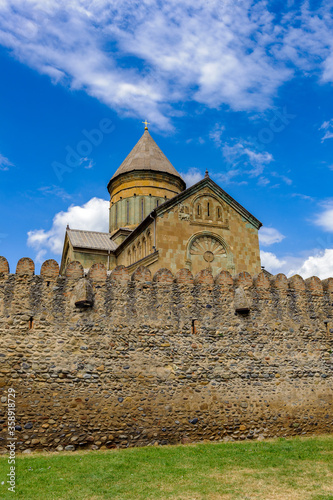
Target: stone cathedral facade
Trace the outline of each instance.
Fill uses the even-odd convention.
[[[86,270],[96,263],[103,263],[109,271],[122,264],[132,273],[140,265],[148,267],[153,275],[158,269],[167,268],[173,273],[182,268],[188,268],[194,275],[203,269],[210,269],[215,276],[223,270],[229,271],[232,275],[244,271],[254,275],[261,271],[258,231],[262,224],[209,177],[208,171],[202,180],[187,189],[185,182],[151,137],[146,126],[144,134],[111,178],[107,186],[110,196],[109,223],[109,232],[105,233],[67,228],[66,232],[60,271],[63,275],[68,264],[72,261],[79,261]]]

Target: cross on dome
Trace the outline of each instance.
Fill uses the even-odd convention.
[[[145,130],[148,130],[148,125],[151,123],[147,122],[147,118],[144,122],[141,123],[145,124]]]

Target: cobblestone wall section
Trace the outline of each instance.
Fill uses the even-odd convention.
[[[333,278],[321,281],[315,277],[304,280],[298,275],[289,279],[280,274],[269,279],[262,273],[254,277],[242,272],[234,278],[226,270],[214,277],[207,269],[194,276],[184,268],[174,275],[167,269],[160,269],[153,277],[148,269],[140,267],[130,276],[125,266],[119,266],[108,275],[102,263],[93,265],[86,276],[79,262],[70,263],[64,276],[59,276],[59,265],[51,259],[43,264],[40,276],[34,275],[34,262],[26,258],[19,260],[16,274],[10,274],[7,260],[0,256],[0,388],[2,404],[0,418],[0,448],[4,451],[6,443],[6,389],[14,387],[17,397],[17,448],[22,451],[28,449],[54,449],[105,448],[211,440],[250,439],[332,431],[333,301]]]

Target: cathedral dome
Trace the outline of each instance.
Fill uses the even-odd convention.
[[[107,186],[110,194],[110,233],[122,227],[134,228],[156,207],[185,189],[187,185],[153,139],[146,128],[141,138],[113,175]]]
[[[124,173],[136,171],[154,171],[166,173],[174,176],[182,180],[180,175],[173,166],[150,135],[148,129],[146,129],[143,135],[123,162],[111,178],[109,185],[111,184],[113,180]]]

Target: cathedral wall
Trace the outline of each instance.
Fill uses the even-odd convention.
[[[210,190],[206,188],[203,192],[195,193],[183,202],[158,217],[157,222],[157,248],[159,252],[159,267],[168,267],[173,273],[183,267],[187,267],[195,274],[204,267],[208,267],[215,273],[225,270],[233,274],[244,271],[254,274],[261,272],[261,267],[258,234],[258,230],[246,220],[237,212],[215,196]]]
[[[202,440],[256,439],[260,437],[299,435],[332,431],[333,348],[333,279],[322,281],[315,277],[305,280],[298,276],[288,279],[280,274],[269,279],[262,273],[255,277],[242,273],[233,278],[225,271],[214,277],[206,269],[194,277],[186,268],[174,274],[162,268],[153,277],[148,269],[140,267],[130,276],[124,267],[117,267],[107,278],[105,266],[94,264],[85,278],[81,264],[74,262],[67,267],[65,276],[60,277],[57,262],[49,261],[43,264],[40,276],[34,276],[34,263],[29,259],[20,259],[15,274],[9,274],[7,261],[0,257],[0,390],[3,403],[8,387],[16,390],[17,449],[52,449],[105,448],[186,442]],[[0,446],[6,446],[6,407],[2,404]]]
[[[217,197],[207,188],[203,193],[196,193],[185,200],[157,215],[156,220],[156,248],[158,252],[158,259],[148,265],[152,274],[162,267],[166,267],[174,273],[179,269],[185,267],[195,274],[204,268],[209,268],[215,275],[223,270],[228,271],[233,275],[241,271],[257,274],[261,271],[258,230],[238,213]],[[127,245],[117,257],[117,265],[129,266],[152,253],[154,242],[154,221],[147,227],[143,228],[141,233]]]
[[[98,254],[96,250],[94,254],[86,252],[74,250],[73,255],[73,260],[78,261],[81,263],[84,269],[88,269],[95,263],[99,263],[103,264],[107,267],[108,258],[109,260],[109,267],[113,269],[116,265],[116,260],[114,254],[106,255],[108,254],[99,253]]]

